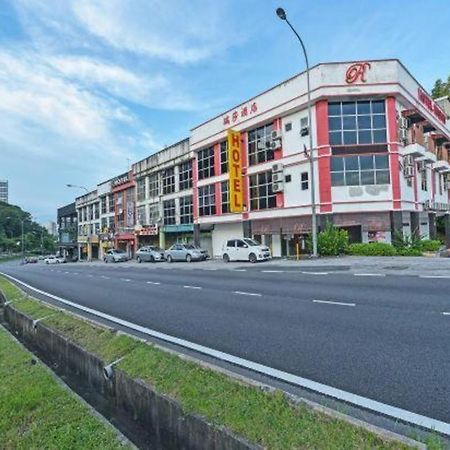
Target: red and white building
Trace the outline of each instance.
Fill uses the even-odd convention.
[[[310,69],[312,105],[312,123],[308,124],[306,76],[304,72],[194,128],[191,133],[190,144],[195,156],[193,167],[193,202],[196,233],[209,235],[213,255],[219,256],[224,241],[233,237],[254,236],[271,247],[274,256],[294,255],[296,246],[311,229],[310,161],[304,149],[309,148],[309,133],[312,133],[315,166],[316,200],[319,228],[329,221],[348,230],[352,241],[390,241],[396,231],[434,238],[436,231],[436,216],[445,216],[447,238],[450,238],[449,183],[450,126],[446,113],[430,97],[398,59],[373,61],[318,64]],[[230,128],[241,132],[244,197],[244,212],[229,214],[227,150],[226,135]]]

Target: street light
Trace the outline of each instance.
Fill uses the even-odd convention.
[[[315,197],[315,167],[313,151],[311,112],[311,96],[310,83],[309,62],[305,46],[301,38],[287,18],[285,10],[282,8],[277,8],[276,13],[279,18],[287,23],[298,39],[301,45],[304,55],[306,63],[307,85],[308,122],[309,128],[309,151],[310,169],[311,191],[312,224],[312,244],[313,248],[312,257],[318,257],[317,248],[317,223]]]
[[[90,261],[90,255],[89,248],[90,244],[91,226],[91,214],[88,214],[88,233],[87,237],[88,255],[87,260]],[[76,185],[72,184],[66,184],[67,187],[72,188],[77,188],[85,190],[86,194],[89,194],[89,190],[84,186]],[[79,246],[79,254],[78,256],[81,260],[80,248]]]

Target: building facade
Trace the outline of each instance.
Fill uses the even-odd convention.
[[[162,248],[167,248],[175,242],[192,242],[194,238],[192,177],[192,165],[193,155],[189,146],[189,139],[185,139],[170,146],[143,160],[133,164],[132,169],[136,182],[136,240],[139,247],[143,245],[158,245]]]
[[[90,261],[99,258],[99,245],[100,223],[100,204],[97,189],[77,198],[75,202],[78,219],[78,259]]]
[[[431,98],[398,60],[374,61],[320,64],[310,69],[312,108],[312,121],[308,124],[306,74],[302,73],[192,129],[190,143],[195,159],[193,167],[193,193],[194,221],[202,231],[210,229],[212,254],[219,257],[223,243],[228,239],[245,236],[254,237],[271,247],[274,256],[293,255],[298,245],[304,246],[305,236],[311,232],[311,186],[310,157],[314,157],[315,199],[320,229],[329,221],[348,230],[351,241],[360,242],[380,241],[391,242],[397,233],[414,234],[427,238],[436,236],[436,218],[443,215],[449,237],[449,165],[450,131],[446,113]],[[243,169],[238,175],[243,197],[242,210],[238,213],[230,213],[229,174],[227,133],[230,128],[240,133],[240,163]],[[309,152],[309,133],[312,133],[313,149]]]
[[[112,179],[97,185],[97,194],[99,199],[100,215],[99,247],[99,259],[103,259],[107,250],[114,247],[115,221],[115,212],[114,195],[112,191]]]
[[[58,253],[68,261],[76,260],[78,257],[78,244],[77,240],[78,236],[77,227],[77,212],[75,202],[74,202],[57,209],[57,215],[58,245]]]
[[[8,203],[9,201],[9,195],[8,188],[9,188],[7,180],[0,180],[0,201],[3,202]]]

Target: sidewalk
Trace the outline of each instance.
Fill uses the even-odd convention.
[[[343,256],[341,257],[327,257],[315,259],[301,259],[300,261],[276,258],[270,261],[253,264],[242,262],[225,263],[219,259],[214,259],[202,262],[184,263],[172,263],[162,262],[153,264],[149,263],[138,263],[134,260],[125,263],[109,264],[108,267],[131,267],[142,269],[149,269],[157,267],[173,268],[187,270],[199,269],[224,270],[234,270],[240,268],[247,268],[251,270],[268,270],[272,269],[297,270],[316,270],[332,272],[336,271],[352,273],[373,273],[402,275],[423,276],[450,277],[450,258],[428,257],[373,257]],[[98,266],[105,266],[105,262],[99,261],[71,263],[69,265]]]

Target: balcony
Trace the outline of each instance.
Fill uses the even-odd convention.
[[[437,160],[437,158],[435,154],[429,151],[425,151],[425,153],[423,156],[416,158],[416,161],[419,162],[423,162],[426,164],[431,164],[436,162]]]
[[[438,160],[434,165],[434,169],[440,173],[446,173],[450,172],[450,164],[446,161],[442,160]]]
[[[400,154],[403,156],[411,156],[414,158],[418,158],[426,156],[426,151],[425,147],[417,143],[411,143],[400,149]]]

